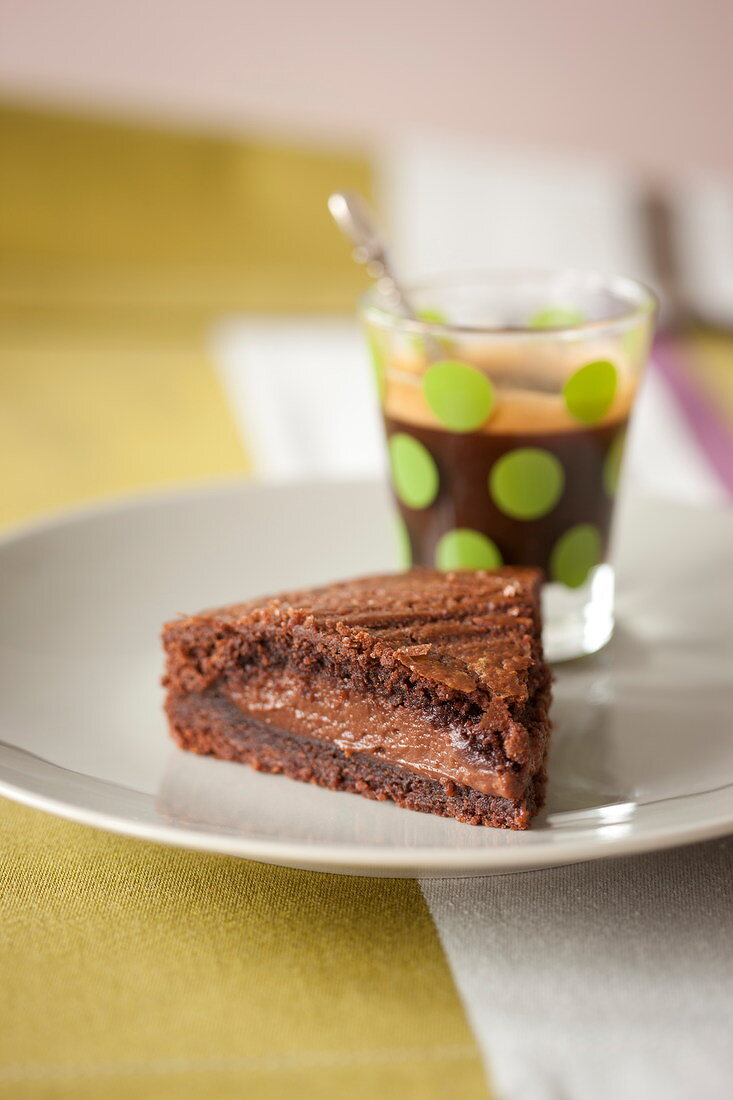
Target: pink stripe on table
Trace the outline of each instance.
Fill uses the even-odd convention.
[[[691,376],[695,366],[690,356],[689,345],[683,346],[666,338],[658,338],[654,345],[652,363],[664,379],[676,400],[693,436],[710,464],[729,494],[733,497],[733,425],[726,426],[702,394],[695,386]]]

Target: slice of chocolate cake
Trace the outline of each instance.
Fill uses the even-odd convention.
[[[544,798],[550,676],[542,657],[538,570],[505,568],[495,572],[465,571],[447,574],[426,569],[362,579],[228,607],[173,621],[165,626],[167,712],[174,738],[184,749],[240,762],[301,780],[476,824],[525,829]]]

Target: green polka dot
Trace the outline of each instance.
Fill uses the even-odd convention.
[[[558,459],[548,451],[537,448],[519,448],[506,454],[495,463],[491,470],[489,478],[489,492],[496,506],[503,512],[513,518],[525,520],[538,518],[550,512],[560,499],[564,486],[565,478],[562,466]]]
[[[367,338],[373,373],[379,399],[382,402],[385,396],[386,384],[386,365],[384,353],[379,336],[374,331],[368,331]]]
[[[488,378],[478,369],[468,364],[452,360],[442,360],[433,364],[426,373],[423,380],[423,392],[429,406],[439,421],[449,429],[458,432],[469,432],[481,426],[488,418],[493,408],[494,398],[493,388]]]
[[[614,498],[617,492],[626,438],[626,433],[623,429],[614,438],[609,448],[603,467],[603,482],[605,491],[609,497]]]
[[[394,487],[399,500],[409,508],[420,509],[428,507],[436,497],[439,486],[439,476],[436,464],[432,456],[425,446],[416,439],[404,433],[394,433],[389,440],[389,450]]]
[[[437,568],[442,570],[465,569],[496,569],[502,565],[502,556],[495,543],[483,533],[467,528],[458,528],[445,533],[440,539],[436,547],[435,561]]]
[[[408,528],[401,516],[397,516],[395,522],[395,540],[399,567],[403,569],[409,569],[412,564],[412,547]]]
[[[558,328],[581,324],[586,320],[581,312],[571,308],[555,307],[546,307],[539,311],[530,320],[528,325],[532,328]]]
[[[601,537],[598,528],[590,524],[581,524],[571,528],[560,537],[553,548],[550,560],[550,575],[553,580],[572,588],[580,587],[587,580],[590,570],[600,562],[601,552]]]
[[[602,419],[611,407],[617,387],[617,372],[615,367],[610,361],[598,360],[587,364],[575,371],[565,384],[563,394],[566,407],[572,416],[583,423],[590,424]]]

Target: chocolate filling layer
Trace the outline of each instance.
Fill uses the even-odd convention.
[[[458,783],[483,793],[515,799],[521,796],[526,782],[524,770],[505,762],[498,762],[493,753],[480,752],[470,744],[464,726],[457,720],[455,725],[435,726],[424,714],[404,706],[396,706],[377,697],[367,698],[322,676],[305,676],[292,669],[280,668],[275,679],[263,669],[250,669],[247,673],[218,684],[218,689],[244,714],[268,726],[297,736],[314,738],[334,744],[346,754],[367,753],[385,761],[405,766],[427,778]]]
[[[182,748],[201,754],[245,763],[260,771],[281,773],[293,779],[334,790],[348,791],[381,801],[389,799],[406,808],[453,818],[469,824],[526,830],[533,815],[544,802],[545,771],[541,769],[531,778],[520,800],[514,801],[441,780],[432,780],[372,755],[356,753],[349,757],[333,743],[299,737],[271,727],[243,714],[216,689],[210,688],[204,692],[170,696],[166,705],[173,735]],[[190,817],[190,806],[187,801],[175,804],[168,798],[168,804],[178,816]]]

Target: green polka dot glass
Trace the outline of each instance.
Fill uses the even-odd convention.
[[[608,641],[613,631],[614,571],[608,554],[615,501],[630,476],[622,462],[627,427],[653,332],[655,302],[650,292],[633,280],[574,271],[513,272],[407,287],[410,311],[402,309],[380,285],[365,297],[362,308],[376,393],[384,421],[392,496],[398,513],[396,567],[424,566],[446,571],[531,566],[543,571],[544,644],[551,661],[593,653]]]

